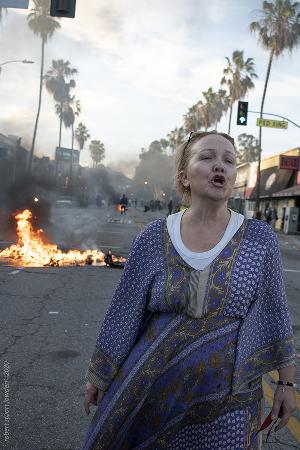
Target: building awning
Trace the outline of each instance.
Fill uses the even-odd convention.
[[[291,187],[275,193],[271,196],[276,197],[290,197],[299,196],[300,198],[300,185],[296,185],[296,186]]]
[[[265,198],[272,197],[274,193],[279,192],[287,188],[292,177],[294,171],[285,169],[279,169],[273,166],[273,167],[266,169],[261,171],[260,179],[260,196]],[[255,199],[257,190],[257,184],[251,194],[251,199]]]

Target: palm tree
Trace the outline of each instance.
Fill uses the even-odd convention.
[[[215,103],[215,127],[217,130],[217,125],[220,121],[225,111],[226,113],[230,106],[230,99],[228,95],[227,94],[226,90],[221,89],[220,88],[216,94]]]
[[[200,130],[203,125],[202,121],[200,119],[198,112],[199,104],[198,106],[198,103],[189,108],[188,112],[183,117],[184,126],[184,130],[187,134],[188,133]]]
[[[55,104],[55,111],[60,120],[64,125],[66,129],[71,127],[72,131],[72,136],[71,145],[72,151],[74,148],[74,125],[76,117],[80,115],[81,111],[81,107],[80,100],[76,100],[75,95],[68,98],[62,103],[64,104],[58,103]]]
[[[238,100],[244,98],[247,93],[250,89],[254,88],[253,78],[257,78],[257,74],[255,73],[254,68],[255,64],[253,58],[247,58],[247,60],[244,60],[244,51],[235,50],[232,55],[232,60],[226,56],[227,63],[227,67],[223,71],[223,77],[221,80],[221,85],[227,85],[229,93],[230,110],[229,119],[228,130],[228,134],[230,134],[233,104]]]
[[[96,168],[100,162],[104,159],[105,155],[105,149],[104,145],[101,141],[97,140],[92,140],[90,143],[89,147],[92,160],[93,160],[93,167]]]
[[[30,175],[34,152],[37,130],[41,107],[43,82],[44,66],[45,46],[50,38],[52,37],[56,29],[60,28],[60,24],[57,20],[50,16],[49,12],[50,6],[50,0],[33,0],[33,5],[27,18],[28,25],[34,34],[35,35],[41,38],[41,62],[40,75],[39,96],[38,107],[34,129],[27,170]]]
[[[173,154],[177,147],[178,146],[184,142],[184,131],[183,127],[178,128],[176,127],[175,129],[170,132],[167,136],[168,140],[168,145],[172,150]]]
[[[70,174],[70,178],[72,184],[73,172],[73,160],[74,138],[74,125],[76,117],[80,115],[81,111],[81,107],[80,100],[76,100],[74,95],[73,96],[68,98],[68,99],[64,104],[65,108],[63,112],[63,121],[66,128],[71,128],[72,137],[71,146],[71,157]]]
[[[82,151],[84,147],[85,142],[90,138],[89,130],[87,128],[82,122],[80,122],[77,127],[75,131],[75,139],[77,142],[79,146],[79,150]]]
[[[278,58],[287,49],[290,53],[299,44],[300,38],[300,2],[293,3],[289,0],[274,0],[273,2],[263,1],[263,8],[260,12],[262,17],[259,21],[255,21],[250,24],[250,31],[258,33],[258,41],[269,53],[269,58],[260,111],[260,118],[262,118],[265,99],[273,58]],[[259,153],[257,179],[256,204],[256,211],[259,211],[260,195],[260,175],[261,153],[262,130],[259,126]]]
[[[58,60],[52,60],[52,66],[47,72],[44,78],[45,78],[46,89],[53,95],[53,99],[60,104],[55,106],[56,112],[58,115],[60,120],[59,129],[59,138],[58,147],[61,147],[62,125],[64,116],[63,111],[68,109],[68,103],[72,98],[70,95],[70,90],[75,87],[75,81],[70,78],[78,73],[76,68],[71,67],[70,62],[60,59]],[[70,83],[65,83],[67,79]]]
[[[204,116],[204,120],[207,127],[214,125],[216,129],[218,124],[222,117],[224,112],[228,110],[229,104],[229,98],[225,90],[219,89],[216,93],[211,87],[205,92],[202,92],[207,104],[202,104],[200,108],[203,108],[202,113]]]

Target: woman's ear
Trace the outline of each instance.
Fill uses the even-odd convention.
[[[187,178],[185,173],[183,171],[181,172],[180,173],[180,180],[184,187],[187,188],[189,187],[189,182]]]

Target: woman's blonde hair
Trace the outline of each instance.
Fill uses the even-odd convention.
[[[175,159],[175,165],[174,182],[176,190],[181,197],[184,205],[188,206],[190,201],[190,188],[183,185],[181,178],[182,172],[186,173],[187,167],[191,157],[191,149],[196,142],[202,138],[209,135],[218,135],[223,137],[229,141],[235,149],[235,144],[233,138],[227,134],[213,130],[214,131],[200,132],[191,132],[187,141],[180,145],[176,148]]]

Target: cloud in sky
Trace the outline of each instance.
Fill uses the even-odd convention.
[[[51,59],[66,58],[79,70],[75,94],[82,102],[82,114],[79,119],[87,125],[93,138],[103,140],[107,150],[107,160],[114,164],[129,156],[131,160],[137,159],[140,148],[148,146],[152,140],[165,137],[172,128],[181,125],[183,115],[191,105],[200,99],[203,91],[211,87],[218,89],[226,56],[230,56],[235,49],[244,49],[245,57],[254,57],[259,78],[255,89],[249,95],[249,109],[258,110],[262,92],[268,57],[267,53],[258,46],[256,37],[249,33],[249,23],[256,18],[252,10],[261,8],[261,0],[252,0],[251,6],[236,0],[163,0],[151,0],[144,2],[137,0],[98,0],[79,0],[77,4],[76,19],[61,19],[62,28],[56,32],[46,48],[46,71],[51,64]],[[1,108],[0,132],[24,134],[28,140],[32,134],[37,105],[39,76],[40,42],[26,26],[26,11],[10,10],[0,29],[1,60],[29,58],[37,62],[34,66],[12,64],[4,67],[0,80],[0,104],[5,106]],[[300,70],[299,48],[291,58],[287,55],[274,62],[266,101],[266,110],[287,116],[297,121],[300,86],[298,74]],[[58,139],[58,120],[54,113],[53,101],[45,89],[36,149],[41,153],[53,155]],[[291,126],[288,131],[264,130],[263,141],[265,154],[282,151],[299,145],[299,131]],[[246,129],[234,125],[235,117],[234,111],[232,131],[234,138],[244,131],[257,135],[254,114],[249,119],[249,125]],[[70,130],[63,130],[63,145],[69,146],[71,141]],[[224,117],[218,128],[226,131],[228,118]],[[89,159],[88,151],[83,151],[83,162],[88,163]]]

